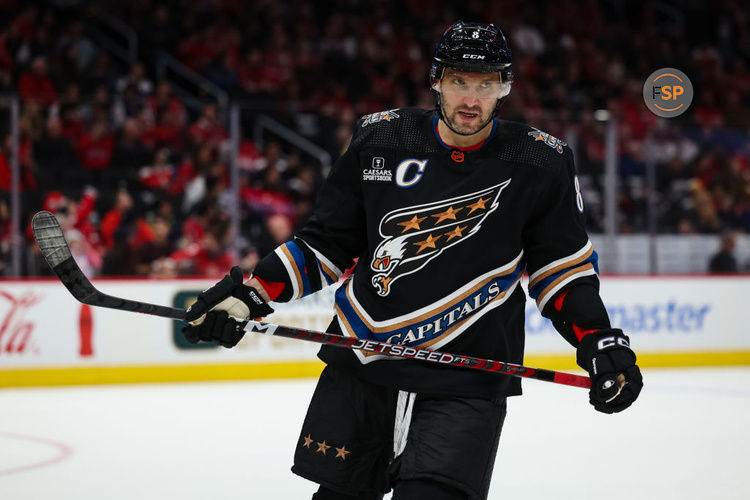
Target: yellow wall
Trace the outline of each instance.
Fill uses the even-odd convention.
[[[319,361],[291,361],[287,362],[256,363],[140,366],[82,367],[63,367],[57,368],[0,370],[0,387],[54,386],[129,383],[152,383],[198,381],[280,379],[318,377],[324,365]],[[706,352],[640,353],[638,363],[643,368],[689,367],[750,365],[750,351],[733,351],[729,352]],[[531,367],[568,371],[579,371],[572,351],[569,356],[561,355],[531,355],[526,358],[524,364]]]

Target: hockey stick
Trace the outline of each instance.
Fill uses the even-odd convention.
[[[462,367],[585,388],[590,388],[590,379],[586,376],[529,367],[470,356],[449,353],[339,335],[253,321],[246,321],[239,325],[244,331],[321,343],[343,348],[356,349],[396,357],[420,360],[450,366]],[[102,293],[93,286],[80,269],[73,257],[56,218],[50,212],[40,211],[32,218],[32,226],[35,237],[43,256],[65,286],[78,301],[89,305],[142,313],[184,321],[185,310],[115,297]]]
[[[345,348],[355,349],[399,358],[416,359],[448,366],[462,367],[520,377],[530,378],[578,387],[589,388],[591,383],[590,378],[586,376],[535,368],[464,355],[458,355],[445,352],[411,347],[372,340],[361,339],[334,334],[265,323],[254,321],[247,321],[243,327],[243,331],[310,341]]]
[[[33,216],[32,227],[36,241],[46,261],[72,295],[80,302],[89,305],[148,314],[179,320],[184,319],[184,311],[175,308],[151,304],[111,296],[98,291],[83,273],[73,258],[60,226],[55,216],[46,211],[40,211]]]

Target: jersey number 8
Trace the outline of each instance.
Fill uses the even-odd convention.
[[[579,180],[577,174],[574,177],[574,183],[576,194],[576,202],[577,208],[580,213],[584,213],[584,207],[583,200],[581,192]]]

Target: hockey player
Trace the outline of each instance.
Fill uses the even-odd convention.
[[[495,25],[459,22],[452,24],[437,45],[430,79],[436,110],[398,109],[371,114],[359,120],[347,152],[336,162],[318,197],[314,213],[295,237],[261,260],[247,284],[238,268],[200,295],[186,316],[193,323],[183,331],[190,342],[212,341],[231,348],[242,336],[235,319],[257,318],[272,312],[269,301],[284,302],[303,297],[333,283],[359,258],[353,274],[335,293],[335,317],[328,330],[339,334],[519,363],[523,362],[525,293],[519,284],[524,271],[530,276],[528,290],[543,314],[577,350],[577,363],[591,375],[590,401],[596,410],[610,414],[628,408],[641,391],[642,378],[627,336],[611,326],[598,292],[597,257],[584,229],[584,209],[571,152],[564,142],[533,127],[497,119],[497,109],[512,87],[511,54],[502,31]],[[326,363],[304,420],[292,471],[321,485],[313,499],[379,499],[393,487],[395,499],[484,499],[487,495],[508,396],[522,394],[518,378],[323,346],[318,355]],[[609,387],[616,376],[621,383]]]

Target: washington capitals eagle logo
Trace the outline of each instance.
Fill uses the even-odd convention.
[[[385,215],[379,224],[379,231],[383,239],[375,250],[370,266],[375,273],[372,279],[372,284],[377,290],[378,295],[387,296],[390,292],[394,282],[403,276],[416,272],[448,248],[464,241],[479,231],[482,223],[487,216],[499,207],[498,201],[501,191],[511,183],[509,179],[499,184],[474,193],[432,203],[395,210]]]

